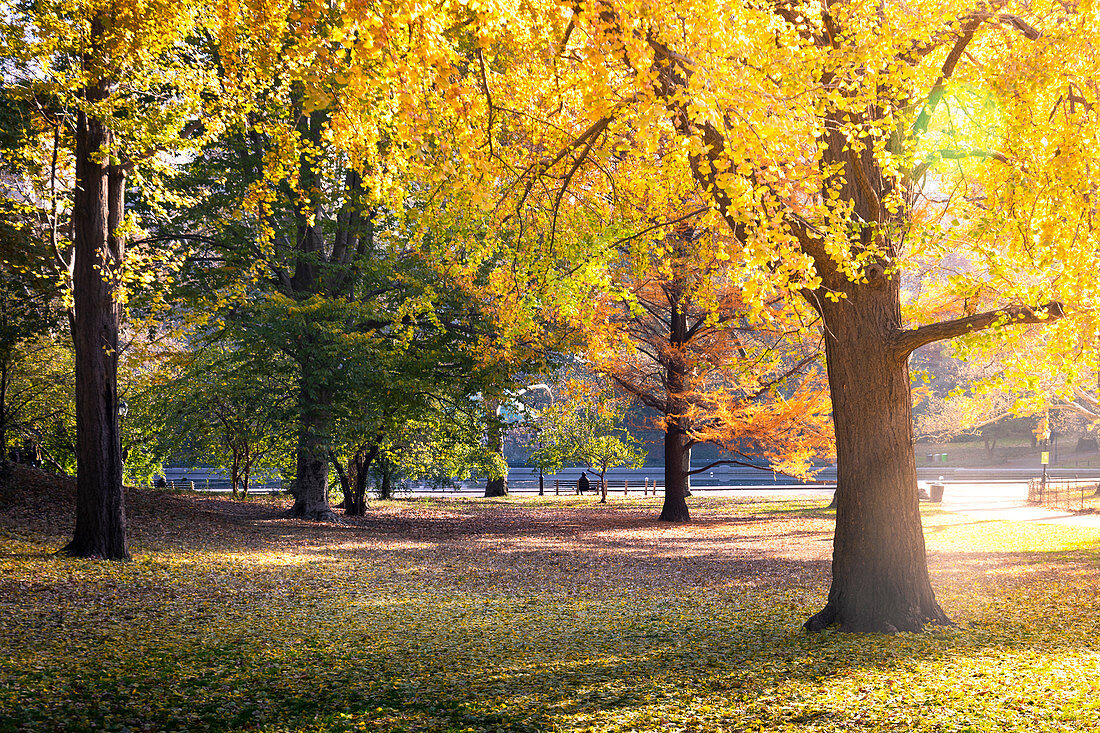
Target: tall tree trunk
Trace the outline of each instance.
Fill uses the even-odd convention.
[[[497,410],[500,402],[496,400],[487,400],[486,404],[488,415],[488,422],[486,430],[488,449],[498,455],[503,456],[503,427],[497,417]],[[505,459],[504,464],[504,474],[500,476],[490,476],[487,480],[484,497],[500,497],[508,495],[507,480],[507,464]]]
[[[122,167],[108,165],[112,142],[111,133],[103,121],[80,112],[76,123],[76,189],[73,214],[74,237],[73,304],[72,326],[76,372],[77,492],[74,537],[61,551],[74,556],[128,559],[122,475],[123,471],[118,412],[117,373],[119,306],[114,292],[125,247],[115,233],[124,216],[125,178]],[[88,101],[97,102],[108,96],[106,82],[87,90]],[[93,44],[102,34],[102,27],[98,20],[92,24]]]
[[[508,481],[507,476],[494,477],[487,480],[484,497],[502,497],[508,495]]]
[[[665,464],[664,479],[665,483],[664,500],[659,521],[686,522],[690,521],[690,515],[686,501],[688,493],[688,474],[685,468],[684,458],[688,441],[686,433],[678,423],[669,421],[666,427],[664,447],[665,447]]]
[[[244,445],[244,456],[241,469],[242,475],[241,479],[242,483],[242,498],[246,498],[249,490],[250,482],[251,467],[255,459],[251,452],[251,448],[247,440]]]
[[[379,487],[379,498],[383,500],[389,500],[393,498],[393,492],[392,479],[393,467],[388,460],[383,457],[379,457],[378,464],[381,479]]]
[[[325,332],[324,325],[320,324],[301,335],[295,359],[299,367],[298,442],[296,453],[295,503],[291,510],[292,515],[314,520],[339,521],[329,505],[328,492],[329,455],[332,424],[332,407],[333,395],[330,381],[326,376],[325,345],[320,342]],[[295,215],[296,223],[295,264],[288,293],[297,301],[305,301],[316,295],[326,296],[323,279],[325,267],[324,211],[316,155],[304,150],[299,159],[299,186],[304,199]],[[325,109],[298,116],[297,131],[316,149],[320,148],[322,131],[328,114]]]
[[[869,145],[859,152],[853,149],[839,114],[832,114],[825,122],[823,161],[839,166],[834,183],[841,187],[842,200],[849,201],[863,226],[851,244],[853,250],[878,245],[881,259],[867,265],[858,282],[830,267],[824,256],[816,260],[826,286],[846,293],[838,302],[824,297],[814,298],[824,322],[826,357],[837,446],[836,524],[830,592],[825,607],[806,622],[805,627],[813,632],[837,623],[843,631],[872,632],[920,631],[926,623],[950,623],[935,599],[930,583],[917,491],[908,358],[910,352],[896,342],[903,330],[899,277],[888,270],[898,248],[880,225],[891,215],[882,204],[894,192],[895,180],[883,173]],[[892,215],[905,224],[907,213]]]
[[[683,468],[685,475],[684,486],[685,496],[691,497],[691,478],[692,474],[691,463],[693,442],[689,441],[683,452]]]
[[[231,467],[231,486],[232,494],[235,499],[240,498],[239,491],[241,458],[240,460],[239,450],[234,449]]]
[[[313,362],[308,355],[301,360],[301,379],[299,403],[299,428],[295,490],[295,502],[290,515],[313,520],[335,521],[336,517],[329,506],[328,493],[328,455],[331,430],[331,394],[329,390],[318,385],[309,367]]]
[[[366,507],[365,497],[366,479],[366,472],[362,459],[363,452],[359,451],[349,460],[347,482],[345,494],[344,514],[350,516],[364,516]]]
[[[926,623],[948,622],[931,593],[918,505],[907,359],[916,347],[1005,323],[1038,323],[1063,316],[1061,304],[1051,303],[1039,309],[1013,306],[905,330],[901,319],[898,274],[894,271],[900,248],[890,237],[910,231],[910,215],[921,182],[883,170],[872,139],[850,134],[856,129],[895,129],[884,141],[895,162],[921,137],[977,27],[996,14],[973,14],[957,38],[915,124],[898,127],[899,102],[885,95],[873,106],[839,105],[822,116],[818,141],[825,181],[821,199],[840,201],[836,216],[850,225],[852,255],[868,255],[857,278],[838,264],[834,248],[814,226],[792,210],[784,219],[805,255],[812,259],[822,287],[802,294],[823,317],[828,371],[837,442],[838,486],[835,496],[837,514],[832,583],[825,608],[806,622],[807,629],[819,630],[835,623],[850,631],[917,631]],[[728,151],[724,133],[688,110],[692,66],[655,38],[648,42],[654,53],[655,92],[676,113],[673,122],[682,135],[703,140],[703,151],[690,160],[697,183],[708,192],[735,237],[750,233],[720,178],[721,172],[741,162],[740,153]],[[821,46],[843,43],[844,32],[831,30],[817,37]],[[821,83],[836,84],[835,70],[825,65]],[[911,50],[904,50],[896,61],[911,64]],[[826,26],[836,21],[823,8]],[[908,97],[902,104],[913,107],[916,100]]]
[[[347,481],[348,487],[345,491],[345,515],[354,516],[364,516],[366,508],[366,491],[370,466],[379,453],[378,444],[373,444],[369,451],[361,447],[349,461]]]
[[[890,343],[890,337],[901,325],[897,278],[880,277],[876,286],[851,286],[847,299],[823,305],[826,327],[826,351],[837,444],[836,524],[831,586],[826,606],[804,624],[812,632],[837,623],[843,631],[872,632],[920,631],[926,623],[949,623],[933,595],[927,568],[924,537],[919,513],[913,440],[908,362]]]
[[[691,518],[685,498],[689,495],[689,475],[687,467],[690,445],[684,396],[689,390],[689,369],[684,360],[684,346],[687,340],[687,316],[683,307],[684,295],[684,279],[677,268],[677,277],[670,282],[666,289],[669,305],[669,338],[670,354],[666,367],[666,382],[668,406],[665,418],[665,497],[659,521],[688,522]],[[683,238],[677,238],[678,245],[683,247]],[[683,260],[679,258],[675,261],[681,266]]]

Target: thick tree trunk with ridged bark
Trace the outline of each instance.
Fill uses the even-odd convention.
[[[666,427],[664,456],[665,460],[664,478],[665,482],[664,499],[659,521],[686,522],[690,521],[690,515],[686,499],[689,489],[689,477],[686,465],[688,450],[686,433],[677,423],[671,423]]]
[[[806,622],[807,630],[820,630],[836,623],[843,631],[874,632],[920,631],[926,624],[949,623],[934,597],[927,568],[925,545],[918,505],[907,353],[899,350],[892,338],[902,327],[896,279],[879,276],[869,285],[852,285],[845,300],[824,304],[827,361],[837,444],[836,524],[831,585],[826,607]]]
[[[312,374],[313,359],[306,357],[301,360],[301,379],[299,403],[299,427],[296,478],[294,490],[295,501],[290,515],[313,520],[336,521],[336,517],[329,504],[328,489],[328,459],[330,434],[332,429],[331,406],[331,391],[316,385],[320,380]]]
[[[669,303],[669,350],[665,366],[665,385],[667,392],[665,423],[665,496],[659,520],[673,522],[690,522],[690,515],[686,500],[689,494],[690,476],[690,440],[686,414],[688,410],[684,395],[690,391],[690,366],[684,358],[684,349],[689,337],[685,304],[685,275],[677,269],[677,276],[670,281],[666,291]],[[678,245],[683,247],[683,242],[677,238]],[[685,258],[677,259],[681,264]]]
[[[499,400],[488,400],[485,405],[489,408],[489,423],[486,430],[487,444],[489,450],[503,457],[503,425],[495,418],[499,404]],[[501,476],[492,476],[487,479],[484,497],[502,497],[508,495],[507,472],[507,465],[506,460],[503,464],[505,473]]]
[[[313,520],[335,521],[336,517],[329,505],[328,490],[329,457],[332,425],[331,409],[332,393],[329,387],[323,335],[328,333],[326,323],[318,323],[302,335],[294,357],[299,366],[298,437],[294,491],[295,501],[290,515]],[[304,205],[297,213],[296,260],[288,294],[297,301],[304,302],[325,291],[324,272],[325,249],[324,214],[320,201],[316,197],[320,184],[315,158],[303,153],[299,161],[299,174],[302,191],[308,194],[308,208]],[[303,139],[319,147],[321,132],[326,116],[324,112],[301,115],[297,128]]]
[[[837,201],[833,221],[813,223],[782,199],[775,202],[803,255],[812,260],[821,286],[802,293],[822,317],[837,444],[838,486],[836,493],[837,516],[831,586],[826,606],[805,623],[814,632],[835,624],[848,631],[919,631],[925,624],[949,622],[934,598],[929,579],[917,496],[907,358],[919,346],[1009,322],[1036,323],[1063,316],[1058,302],[1035,307],[1017,303],[986,312],[905,329],[901,319],[897,264],[925,167],[919,166],[907,174],[897,164],[923,135],[975,33],[984,24],[1006,24],[1033,40],[1041,34],[1018,17],[974,12],[944,42],[948,49],[938,76],[922,103],[908,94],[897,100],[884,93],[873,103],[857,101],[862,89],[847,103],[827,108],[820,121],[817,143],[823,173],[822,202]],[[672,122],[681,135],[703,143],[691,162],[695,178],[725,218],[731,235],[747,242],[758,222],[771,224],[773,215],[748,223],[722,180],[724,172],[750,162],[727,148],[726,133],[701,117],[689,106],[694,63],[652,36],[654,92],[674,114]],[[843,46],[849,33],[825,4],[818,11],[827,31],[811,37],[822,48]],[[820,224],[847,226],[849,254],[859,263],[858,272],[840,266],[835,246]],[[822,89],[837,85],[835,70],[825,65],[820,78]],[[789,20],[815,20],[787,7],[780,14]],[[914,63],[911,47],[896,58],[899,67]],[[912,125],[898,126],[908,110],[921,110]],[[883,169],[883,145],[891,161],[888,171]],[[750,183],[768,185],[756,176],[764,169],[757,168]],[[884,131],[884,138],[864,134],[866,130]]]
[[[824,255],[816,258],[826,286],[846,296],[833,302],[820,291],[814,300],[824,321],[827,366],[837,446],[836,524],[831,585],[827,605],[804,624],[808,630],[819,630],[835,624],[845,631],[872,632],[920,631],[927,623],[950,623],[934,598],[927,567],[925,542],[918,504],[907,349],[898,340],[904,329],[901,313],[899,277],[888,270],[899,248],[879,226],[866,225],[851,243],[853,251],[876,246],[882,255],[865,268],[863,277],[856,281],[831,268]],[[889,214],[880,203],[895,191],[895,180],[884,174],[872,150],[853,151],[842,119],[836,115],[827,119],[822,141],[824,160],[842,173],[833,181],[863,222],[881,222]]]
[[[80,112],[76,128],[76,188],[73,213],[74,242],[72,335],[74,344],[76,388],[75,394],[77,478],[76,521],[73,538],[61,551],[72,556],[123,559],[129,558],[122,482],[123,466],[118,415],[117,368],[120,309],[115,291],[124,250],[123,242],[114,235],[124,216],[125,174],[119,165],[109,165],[112,143],[111,132],[103,121]],[[107,96],[107,85],[103,83],[87,92],[90,101],[100,101]],[[93,22],[93,34],[101,31],[99,24]]]

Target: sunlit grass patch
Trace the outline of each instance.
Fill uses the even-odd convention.
[[[363,518],[335,527],[285,519],[271,501],[241,506],[177,496],[169,511],[153,512],[141,503],[164,497],[135,495],[135,560],[120,565],[53,557],[65,529],[45,522],[26,532],[15,511],[0,529],[0,730],[525,731],[913,731],[1090,730],[1098,726],[1100,532],[1084,528],[972,520],[933,509],[923,512],[938,598],[959,625],[913,635],[805,634],[800,624],[825,602],[833,517],[818,500],[799,503],[709,498],[693,503],[694,523],[681,526],[656,523],[659,500],[546,502],[537,499],[417,501],[381,503]]]

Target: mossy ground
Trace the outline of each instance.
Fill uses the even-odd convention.
[[[116,564],[52,556],[71,530],[71,489],[22,471],[0,494],[0,730],[521,731],[1085,731],[1100,728],[1100,530],[971,520],[930,508],[924,516],[933,576],[941,604],[959,625],[922,634],[879,635],[806,634],[799,624],[825,601],[833,517],[817,504],[700,498],[691,506],[696,521],[680,527],[658,524],[656,499],[618,500],[603,508],[588,498],[406,501],[372,504],[367,517],[331,527],[282,517],[283,499],[245,501],[132,490],[128,498],[134,561]]]

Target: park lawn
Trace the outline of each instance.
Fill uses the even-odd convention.
[[[605,508],[589,498],[401,501],[372,504],[367,516],[336,527],[283,518],[284,499],[244,501],[135,490],[128,497],[134,561],[109,563],[54,557],[71,527],[71,489],[22,470],[0,495],[0,730],[523,731],[1085,731],[1100,727],[1100,532],[1083,528],[974,521],[931,508],[924,516],[937,595],[958,626],[916,635],[806,634],[799,624],[825,601],[833,517],[817,503],[693,499],[693,523],[674,527],[656,523],[657,500],[613,497]]]

